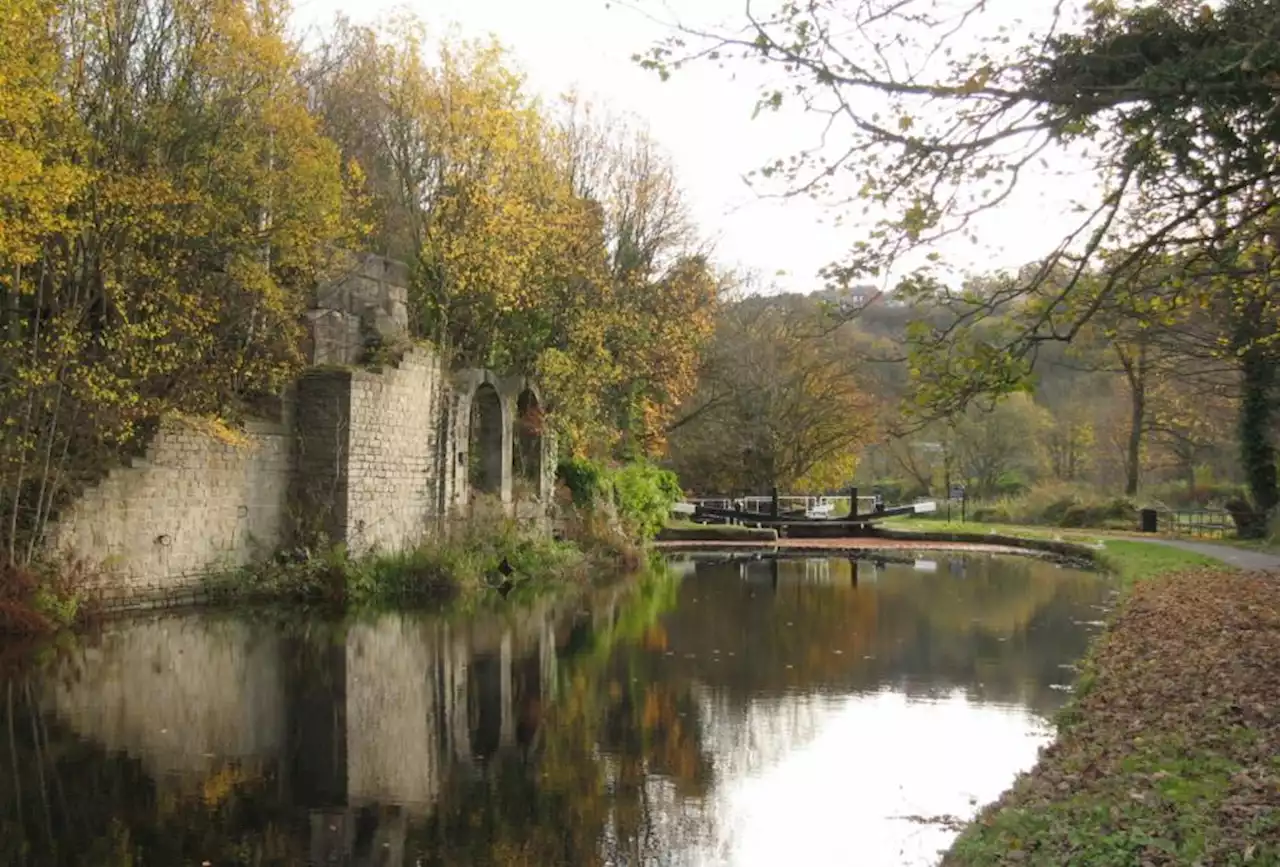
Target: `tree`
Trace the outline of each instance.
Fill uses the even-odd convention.
[[[611,295],[618,316],[606,340],[609,356],[624,361],[607,400],[617,408],[616,422],[624,437],[624,448],[649,453],[661,451],[676,406],[694,391],[702,348],[711,336],[720,299],[732,281],[712,268],[709,249],[700,242],[673,167],[646,131],[621,118],[604,113],[572,93],[564,101],[555,139],[560,164],[576,195],[592,204],[600,214]]]
[[[674,173],[647,136],[596,122],[589,106],[571,99],[557,117],[529,96],[502,48],[495,44],[444,44],[433,63],[422,26],[403,17],[381,31],[342,23],[312,65],[318,110],[346,158],[364,167],[375,248],[417,263],[411,310],[416,336],[433,341],[456,364],[538,373],[555,423],[572,451],[658,451],[669,410],[692,390],[698,352],[708,336],[722,280],[693,242],[694,235]]]
[[[1135,276],[1156,265],[1199,263],[1217,278],[1208,293],[1177,281],[1166,295],[1236,312],[1222,320],[1231,337],[1222,351],[1240,359],[1244,391],[1240,441],[1255,507],[1265,514],[1280,502],[1272,419],[1276,410],[1274,277],[1265,263],[1274,258],[1280,118],[1274,111],[1274,79],[1280,71],[1280,5],[1273,0],[1229,0],[1214,7],[1195,2],[1092,2],[1080,27],[1062,26],[1060,4],[1040,29],[1015,42],[1004,29],[982,31],[984,2],[947,6],[920,0],[818,0],[805,4],[784,4],[766,18],[750,14],[742,32],[718,34],[688,31],[653,49],[641,62],[667,76],[675,64],[696,57],[743,57],[775,63],[788,75],[788,86],[767,85],[757,108],[777,108],[790,98],[831,119],[825,137],[836,149],[817,147],[765,167],[762,174],[782,178],[790,191],[847,198],[849,188],[879,216],[876,226],[827,276],[838,283],[877,273],[948,236],[970,234],[975,216],[1006,201],[1019,179],[1045,155],[1071,149],[1092,161],[1102,184],[1096,201],[1082,206],[1080,223],[1047,256],[993,297],[958,299],[967,308],[950,329],[917,331],[917,357],[957,373],[923,394],[934,413],[950,414],[981,394],[1008,393],[1024,386],[1040,344],[1074,339],[1105,302],[1132,291]],[[1070,276],[1052,300],[1015,327],[977,338],[965,328],[1036,292],[1063,269]],[[900,290],[922,297],[937,292],[930,261],[918,267]],[[1088,268],[1105,260],[1100,284],[1086,291],[1095,303],[1076,304]],[[956,44],[961,37],[979,46],[971,51]]]
[[[1017,394],[1004,398],[988,410],[973,404],[954,424],[954,447],[956,466],[976,497],[989,497],[1009,486],[1023,486],[1036,477],[1043,459],[1040,447],[1049,414],[1024,394]]]
[[[299,79],[300,57],[283,36],[287,7],[277,2],[134,0],[61,4],[21,1],[0,19],[1,126],[12,132],[0,146],[5,163],[0,179],[5,218],[0,234],[0,417],[5,433],[0,451],[0,541],[9,562],[30,560],[54,508],[134,445],[159,418],[174,411],[234,420],[257,395],[276,393],[300,367],[300,314],[319,275],[329,267],[329,248],[348,239],[343,180],[336,149],[316,131]]]
[[[852,479],[860,449],[871,438],[873,400],[864,389],[864,374],[857,360],[838,341],[812,339],[819,321],[815,311],[789,312],[765,301],[747,299],[728,308],[719,321],[714,342],[693,399],[682,406],[671,431],[672,461],[685,486],[711,492],[766,491],[774,484],[788,491],[819,492],[844,486]]]

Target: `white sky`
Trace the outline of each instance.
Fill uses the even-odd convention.
[[[454,26],[465,37],[494,36],[507,47],[528,77],[529,91],[550,100],[572,88],[609,111],[637,116],[672,158],[701,230],[714,242],[718,260],[725,266],[757,270],[787,291],[820,289],[817,269],[838,258],[859,238],[859,225],[848,221],[838,230],[830,224],[831,214],[807,200],[764,200],[746,186],[742,176],[766,162],[815,145],[817,119],[787,112],[751,117],[757,90],[747,78],[762,72],[740,61],[723,71],[707,65],[682,70],[665,83],[630,60],[670,32],[635,9],[597,0],[376,0],[295,0],[298,25],[326,27],[339,12],[359,23],[373,23],[393,12],[408,10],[439,34]],[[981,223],[983,241],[977,248],[964,241],[942,252],[968,269],[983,271],[1022,264],[1057,244],[1069,226],[1065,201],[1080,190],[1052,182],[1030,183],[1001,210]],[[745,0],[658,0],[647,5],[668,21],[673,14],[686,24],[740,24]],[[1049,9],[1055,0],[1018,0],[1020,10]]]

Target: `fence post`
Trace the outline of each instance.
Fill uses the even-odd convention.
[[[849,489],[850,504],[849,515],[850,518],[856,518],[858,515],[858,488],[855,486]]]
[[[776,519],[780,514],[779,489],[775,486],[771,488],[771,516]]]

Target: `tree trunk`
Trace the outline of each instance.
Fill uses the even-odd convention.
[[[1146,418],[1146,393],[1148,358],[1146,341],[1142,341],[1138,347],[1136,358],[1119,352],[1130,388],[1131,406],[1131,415],[1125,462],[1126,476],[1125,495],[1132,497],[1137,495],[1140,479],[1142,438],[1144,433]]]
[[[1280,488],[1277,483],[1276,448],[1273,437],[1276,379],[1275,364],[1263,347],[1255,345],[1248,348],[1241,357],[1242,395],[1240,410],[1240,434],[1241,462],[1246,475],[1254,509],[1263,516],[1272,512],[1280,502]]]

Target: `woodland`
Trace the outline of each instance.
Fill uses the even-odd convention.
[[[755,407],[765,424],[738,426],[770,444],[740,449],[750,488],[772,473],[783,487],[824,489],[850,476],[850,452],[867,445],[858,473],[865,482],[894,482],[900,494],[938,493],[957,481],[981,498],[1021,494],[1060,512],[1101,499],[1091,517],[1124,517],[1138,503],[1224,505],[1244,536],[1263,536],[1280,500],[1276,467],[1280,300],[1277,183],[1280,178],[1280,4],[1270,0],[1014,4],[909,0],[817,0],[748,7],[740,26],[708,31],[673,21],[674,34],[635,59],[675,87],[687,65],[765,69],[755,111],[817,117],[824,133],[811,146],[760,166],[751,181],[769,195],[813,198],[830,206],[853,237],[847,255],[823,271],[828,302],[808,315],[781,298],[774,306],[789,334],[821,333],[822,350],[796,339],[794,352],[761,352],[761,360],[789,372],[742,400],[704,380],[702,400],[683,418]],[[1044,239],[1044,254],[1016,268],[986,274],[957,270],[956,245],[982,245],[981,222],[1039,174],[1073,186],[1072,230]],[[785,423],[808,418],[787,406],[803,390],[825,394],[851,421],[812,441],[808,460],[795,460],[799,441]],[[686,485],[725,487],[730,478],[695,479],[682,464]],[[881,302],[857,302],[869,282],[889,291]],[[752,335],[782,327],[749,317]],[[1006,512],[1044,510],[1006,502]]]

